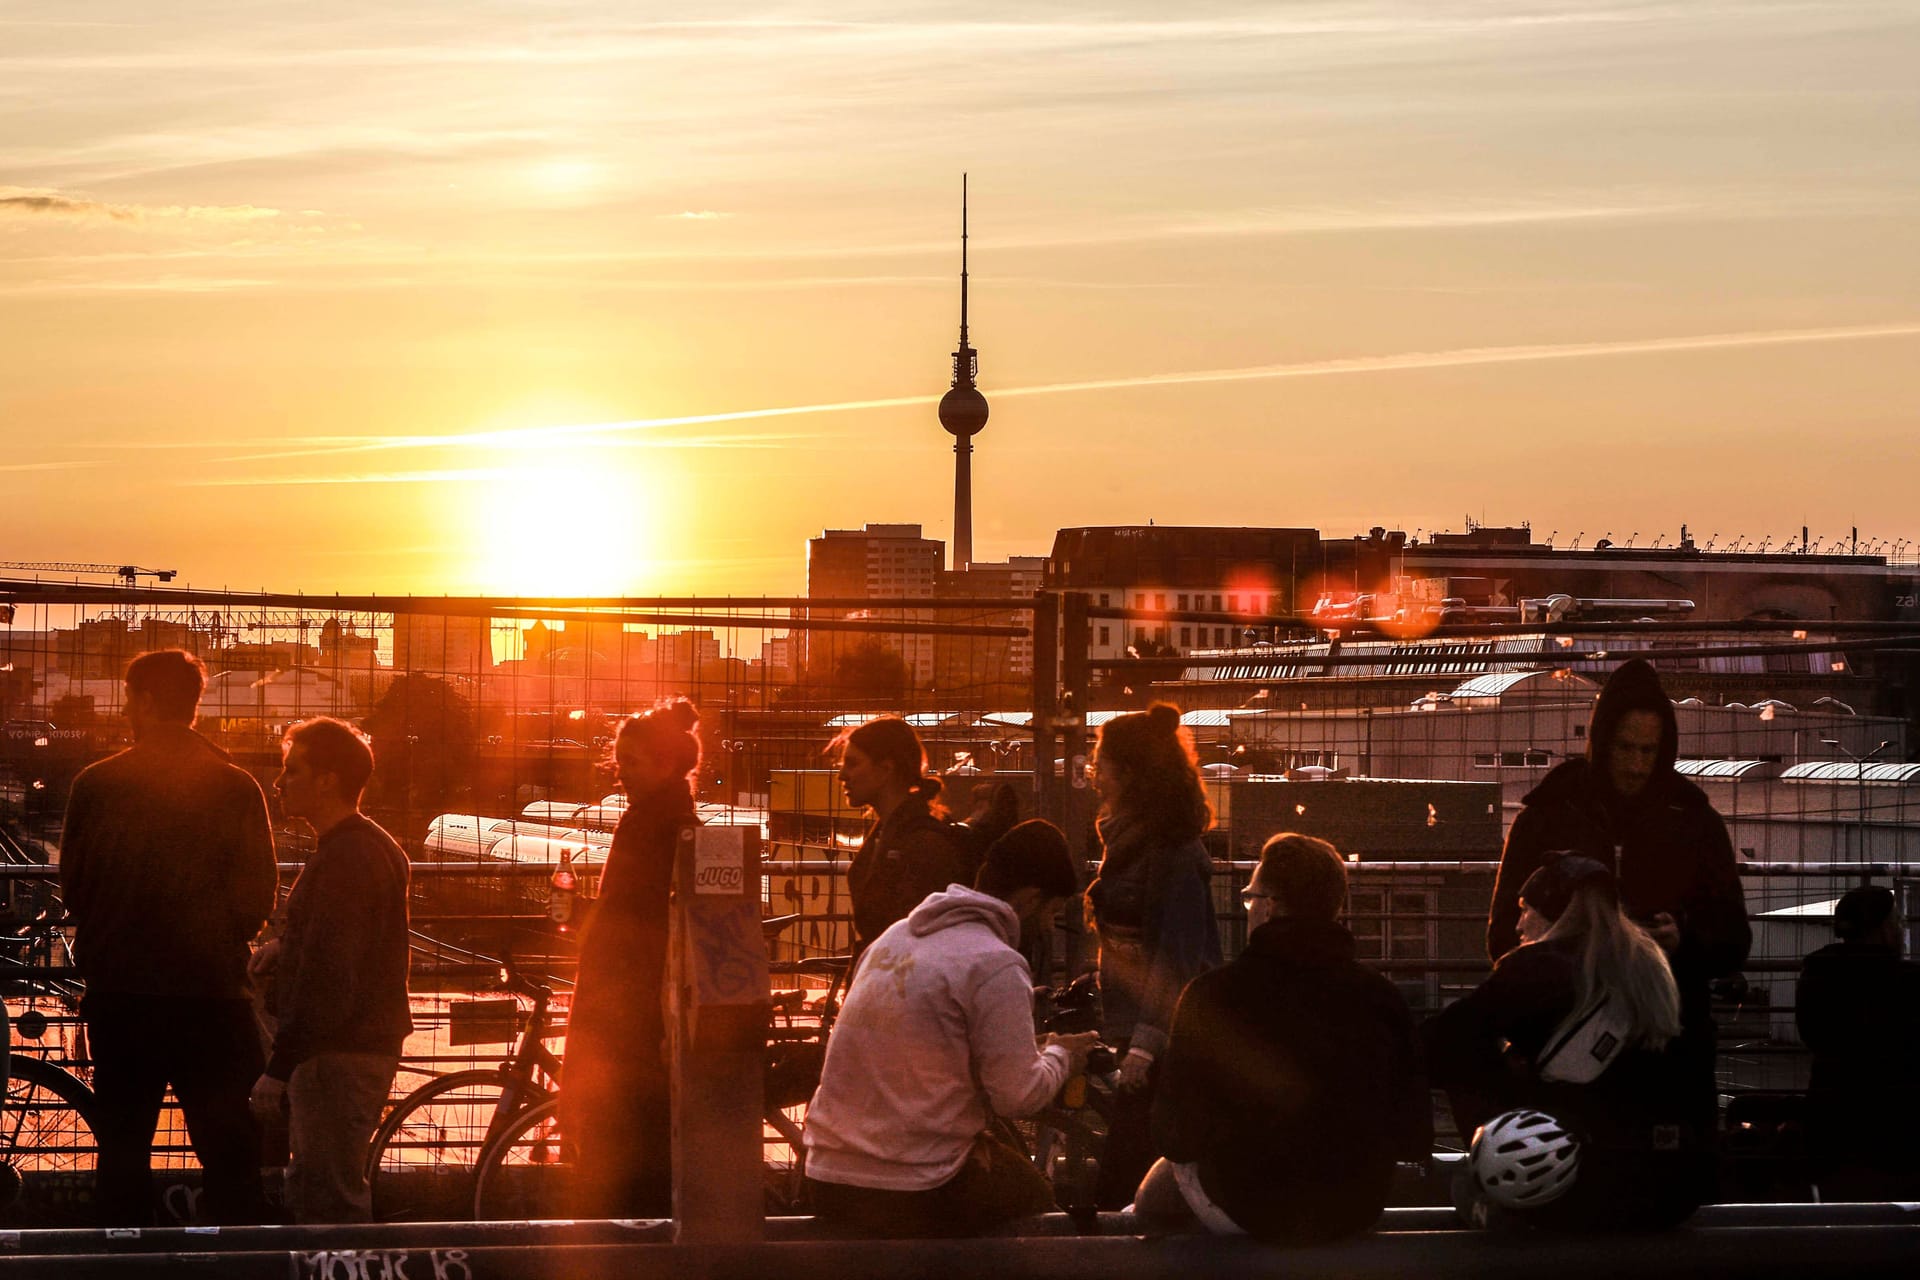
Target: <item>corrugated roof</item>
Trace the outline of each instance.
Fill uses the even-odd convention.
[[[1450,696],[1452,700],[1473,699],[1497,699],[1505,696],[1517,686],[1544,679],[1559,688],[1550,689],[1545,686],[1526,690],[1534,697],[1593,689],[1594,684],[1590,679],[1570,673],[1539,670],[1524,670],[1486,673],[1469,679],[1454,689]]]
[[[1780,776],[1781,766],[1778,761],[1706,759],[1682,759],[1675,762],[1675,771],[1684,777],[1719,780],[1739,780],[1768,779]]]
[[[1780,774],[1783,781],[1796,782],[1875,784],[1911,786],[1920,784],[1920,763],[1866,763],[1850,761],[1818,761],[1797,764]]]

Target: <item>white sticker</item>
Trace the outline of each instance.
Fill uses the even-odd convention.
[[[744,850],[745,827],[701,827],[696,832],[694,855],[694,892],[698,895],[740,895],[744,893]]]

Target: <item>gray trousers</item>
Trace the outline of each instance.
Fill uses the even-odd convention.
[[[372,1220],[371,1192],[365,1171],[368,1149],[399,1064],[397,1055],[359,1052],[320,1053],[296,1066],[288,1085],[291,1160],[286,1171],[286,1200],[294,1222],[301,1224],[350,1223]]]

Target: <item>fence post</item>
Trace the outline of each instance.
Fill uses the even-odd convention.
[[[1091,630],[1088,614],[1091,596],[1084,592],[1067,592],[1062,595],[1060,715],[1057,722],[1061,732],[1065,774],[1059,818],[1076,868],[1086,868],[1094,798],[1087,768],[1090,756],[1086,717],[1089,706]],[[1093,949],[1085,929],[1083,913],[1076,907],[1063,914],[1066,935],[1066,975],[1069,979],[1093,965]]]
[[[1041,591],[1035,595],[1032,608],[1033,656],[1032,712],[1034,798],[1037,815],[1064,826],[1064,816],[1060,805],[1061,790],[1053,771],[1058,742],[1054,721],[1058,692],[1059,637],[1059,596]]]
[[[673,1117],[673,1200],[677,1242],[741,1242],[762,1240],[764,1223],[763,1151],[764,1059],[769,1003],[768,971],[761,925],[758,833],[745,827],[687,825],[677,839],[670,953],[673,1008],[669,1026]]]

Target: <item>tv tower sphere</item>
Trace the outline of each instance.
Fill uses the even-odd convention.
[[[943,395],[938,407],[938,417],[945,430],[957,437],[970,437],[980,432],[988,422],[989,408],[986,398],[977,388],[969,383],[953,387]]]

